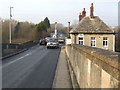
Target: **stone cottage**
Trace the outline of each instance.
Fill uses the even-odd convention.
[[[115,49],[115,35],[114,31],[101,20],[98,16],[94,16],[94,7],[92,2],[90,9],[90,16],[86,16],[86,12],[84,7],[82,14],[80,12],[79,18],[79,22],[77,26],[72,29],[70,33],[71,39],[71,44],[76,44],[85,45],[89,46],[94,47],[105,49],[111,50],[114,51]]]

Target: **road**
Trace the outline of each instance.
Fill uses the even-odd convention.
[[[24,52],[17,55],[11,57],[4,60],[3,59],[2,74],[2,84],[3,88],[51,88],[52,86],[53,81],[57,64],[58,59],[59,57],[60,49],[47,49],[46,46],[41,46],[37,45]]]

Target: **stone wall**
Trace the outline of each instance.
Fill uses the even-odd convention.
[[[2,56],[5,56],[19,51],[25,49],[29,48],[37,44],[38,44],[38,42],[30,41],[27,42],[19,44],[15,44],[3,43],[2,46]]]
[[[66,53],[68,58],[68,62],[70,69],[71,76],[73,83],[73,87],[76,88],[76,87],[85,88],[117,88],[119,87],[120,89],[120,62],[120,53],[117,53],[110,51],[97,48],[89,47],[90,46],[74,45],[67,45],[66,48]],[[77,78],[75,83],[73,79]],[[74,76],[73,74],[74,72]],[[77,85],[78,83],[78,86]]]

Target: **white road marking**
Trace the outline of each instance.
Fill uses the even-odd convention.
[[[32,54],[33,53],[34,53],[38,50],[35,50],[19,58],[8,63],[2,66],[0,66],[0,69],[5,67],[13,63],[15,63],[15,62],[20,60]],[[42,48],[43,47],[39,47],[38,49]]]
[[[1,67],[0,68],[3,68],[11,64],[24,58],[32,54],[32,53],[33,52],[29,53],[19,58],[8,63]]]

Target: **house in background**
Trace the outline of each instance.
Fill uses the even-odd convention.
[[[105,49],[106,49],[110,50],[115,51],[115,32],[101,20],[98,16],[94,16],[94,9],[93,4],[92,2],[90,9],[90,16],[86,16],[86,12],[84,7],[83,11],[81,16],[81,14],[80,12],[79,18],[79,22],[77,26],[72,29],[70,33],[71,39],[71,44],[76,44],[85,45],[89,46],[94,47]]]

